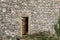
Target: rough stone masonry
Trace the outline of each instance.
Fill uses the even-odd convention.
[[[50,31],[51,33],[55,33],[54,28],[55,23],[56,24],[59,14],[60,4],[60,0],[0,0],[0,34],[1,36],[0,37],[4,35],[11,36],[13,37],[19,34],[20,33],[22,32],[17,29],[21,29],[19,21],[21,16],[20,14],[25,14],[25,13],[32,16],[29,18],[31,18],[30,21],[30,30],[31,34],[44,31]]]

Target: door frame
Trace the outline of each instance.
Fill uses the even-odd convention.
[[[22,17],[28,17],[28,34],[31,34],[31,26],[30,22],[31,18],[31,14],[27,13],[29,14],[27,14],[23,13],[25,14],[20,14],[20,22],[21,26],[20,24],[21,30],[20,36],[22,37],[23,36],[22,31]]]

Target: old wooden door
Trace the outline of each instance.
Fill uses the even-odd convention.
[[[25,35],[28,33],[28,17],[22,17],[22,34]]]

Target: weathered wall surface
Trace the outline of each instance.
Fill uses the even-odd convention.
[[[2,34],[6,35],[10,36],[9,35],[13,37],[18,34],[18,29],[20,29],[20,22],[19,24],[20,15],[18,14],[24,14],[25,13],[29,14],[30,12],[31,17],[31,21],[30,19],[31,25],[31,34],[34,33],[42,31],[48,31],[48,30],[53,33],[54,33],[53,30],[54,32],[53,27],[54,29],[54,24],[55,24],[57,19],[59,15],[60,2],[59,4],[60,1],[58,0],[0,0],[0,35],[4,35]],[[20,30],[19,32],[21,32]]]

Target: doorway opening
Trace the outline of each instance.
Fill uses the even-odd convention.
[[[27,35],[28,33],[28,17],[22,17],[22,35]]]

